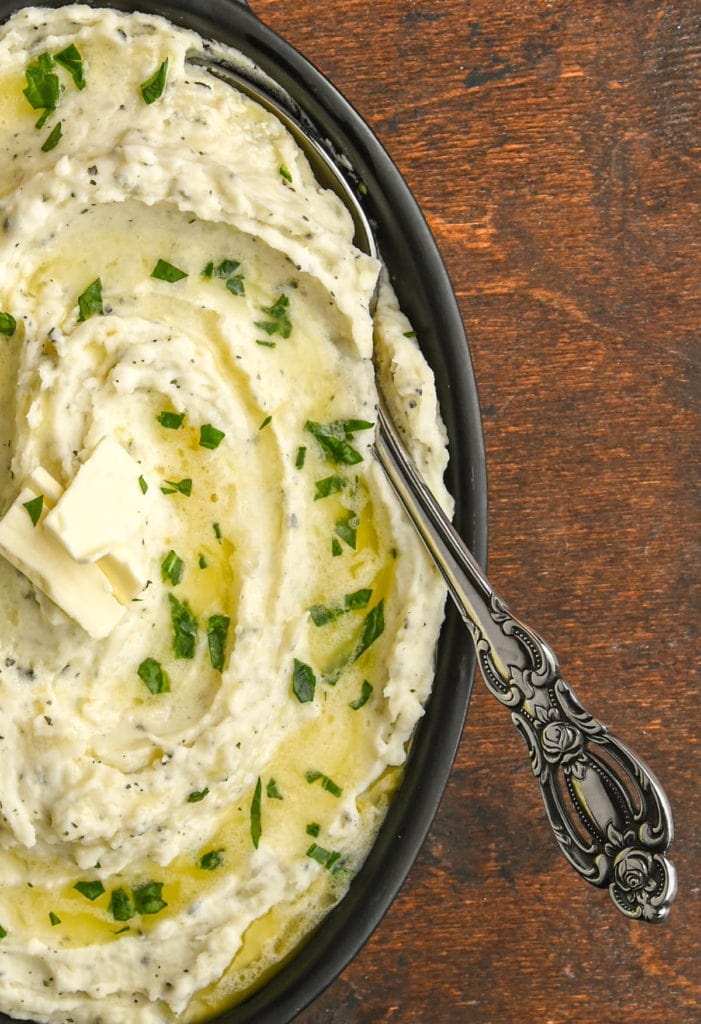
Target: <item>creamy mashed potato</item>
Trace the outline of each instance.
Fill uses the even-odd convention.
[[[157,18],[77,7],[23,10],[0,30],[0,638],[0,1008],[35,1021],[136,1024],[199,1019],[251,990],[343,894],[370,847],[430,687],[435,644],[443,614],[444,590],[371,454],[376,405],[372,345],[381,350],[414,456],[444,504],[445,441],[430,373],[385,282],[373,320],[369,311],[380,266],[353,247],[351,219],[336,197],[319,188],[299,148],[273,116],[185,59],[202,51],[202,40]]]

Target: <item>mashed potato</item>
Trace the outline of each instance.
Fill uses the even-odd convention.
[[[185,59],[205,46],[200,38],[157,18],[77,7],[21,10],[0,31],[0,760],[0,1008],[35,1021],[135,1024],[197,1019],[244,995],[342,896],[373,841],[398,767],[430,689],[435,645],[443,615],[444,591],[372,456],[376,396],[372,356],[375,344],[392,367],[416,459],[444,503],[445,441],[430,373],[385,282],[374,319],[368,311],[381,267],[353,246],[351,218],[335,196],[319,188],[300,149],[272,115]]]

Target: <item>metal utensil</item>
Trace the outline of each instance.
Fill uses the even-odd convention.
[[[666,795],[652,772],[598,720],[580,705],[572,690],[561,678],[555,653],[540,637],[512,614],[494,589],[415,468],[389,412],[378,380],[379,404],[374,452],[442,576],[474,643],[480,671],[491,693],[511,712],[512,719],[525,740],[553,833],[567,860],[584,879],[599,887],[608,887],[614,903],[627,917],[657,922],[666,918],[676,893],[676,871],[665,855],[674,835],[671,811]],[[217,58],[197,53],[190,60],[258,102],[285,125],[305,153],[320,183],[337,193],[353,217],[356,245],[372,256],[379,254],[374,234],[351,181],[351,172],[341,170],[339,157],[316,136],[313,125],[287,95],[266,80],[256,81]]]

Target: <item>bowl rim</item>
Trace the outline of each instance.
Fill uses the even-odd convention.
[[[243,0],[82,0],[87,6],[162,15],[174,23],[239,49],[279,84],[302,109],[322,137],[344,156],[365,186],[362,201],[378,235],[383,259],[402,307],[414,325],[420,346],[434,372],[440,408],[447,430],[451,455],[445,480],[455,499],[455,525],[480,564],[485,565],[487,546],[487,491],[486,462],[476,382],[463,323],[449,276],[429,227],[404,178],[365,120],[311,62],[260,19]],[[400,785],[367,858],[342,899],[264,985],[243,1002],[212,1018],[210,1024],[287,1024],[331,984],[366,943],[395,898],[419,852],[440,803],[461,738],[474,679],[475,657],[455,607],[450,602],[438,644],[433,691],[414,735]],[[14,0],[0,0],[0,24],[21,7],[67,7],[66,0],[46,0],[35,4]],[[0,1011],[0,1023],[17,1023]]]

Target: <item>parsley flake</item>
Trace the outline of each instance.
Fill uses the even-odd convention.
[[[142,661],[137,670],[138,675],[153,695],[170,692],[170,680],[168,674],[162,667],[159,662],[152,658],[148,657]]]
[[[288,316],[289,304],[289,297],[282,293],[271,306],[264,307],[260,307],[263,313],[269,318],[262,321],[255,321],[255,325],[269,335],[279,334],[283,338],[288,338],[292,330],[292,324]]]
[[[156,101],[163,94],[166,84],[168,65],[168,58],[166,58],[153,75],[140,85],[140,92],[145,103],[149,105]]]
[[[119,888],[112,891],[108,908],[108,912],[112,914],[113,918],[117,921],[123,922],[129,920],[134,917],[136,912],[133,901],[125,889]]]
[[[144,915],[152,915],[157,913],[166,907],[167,903],[162,898],[162,893],[163,883],[150,881],[132,889],[135,911]]]
[[[164,559],[161,565],[161,578],[164,583],[170,582],[174,586],[178,585],[182,580],[185,567],[185,563],[172,548]]]
[[[221,672],[224,666],[228,631],[231,619],[227,616],[218,614],[209,617],[207,625],[207,638],[209,654],[212,667],[216,670]]]
[[[187,803],[194,803],[201,802],[209,793],[208,787],[206,787],[200,791],[194,791],[189,794],[187,798]]]
[[[304,428],[315,437],[328,461],[339,464],[353,465],[363,461],[363,457],[349,442],[357,432],[373,428],[373,424],[367,421],[351,419],[344,419],[323,424],[313,421],[307,421]]]
[[[223,863],[223,849],[211,850],[201,856],[199,860],[198,865],[201,869],[213,871]]]
[[[197,621],[186,603],[181,603],[173,594],[169,593],[168,598],[171,609],[171,620],[173,631],[173,651],[176,659],[194,659],[197,637]]]
[[[214,450],[218,448],[225,436],[225,432],[208,423],[200,426],[199,446],[210,450]]]
[[[44,497],[43,494],[23,503],[23,506],[27,511],[34,527],[36,527],[42,512],[44,501]]]
[[[73,888],[90,901],[93,901],[100,897],[105,891],[104,886],[100,880],[93,881],[80,881],[74,884]]]
[[[181,427],[185,418],[185,413],[180,414],[167,411],[161,411],[157,417],[157,420],[164,428],[176,430]]]
[[[54,127],[41,147],[42,152],[48,152],[54,149],[58,144],[62,136],[62,123],[60,120]]]
[[[61,920],[52,910],[49,914],[49,919],[52,927],[56,926],[61,924]]]
[[[32,108],[37,110],[41,109],[45,112],[45,116],[56,109],[61,88],[58,76],[54,70],[54,61],[50,54],[46,52],[39,55],[36,60],[28,65],[25,72],[27,87],[22,91]]]
[[[192,490],[192,478],[186,478],[179,481],[174,481],[166,480],[165,485],[161,487],[161,492],[167,495],[177,493],[190,497]]]
[[[292,682],[292,688],[293,692],[299,701],[303,703],[313,700],[315,694],[316,680],[315,674],[310,666],[295,658],[293,663]]]
[[[250,832],[252,841],[255,848],[258,848],[262,833],[261,816],[261,808],[262,786],[260,777],[258,777],[251,804],[250,813]]]
[[[160,280],[170,283],[174,283],[188,277],[188,273],[166,261],[159,258],[151,274],[151,277]]]
[[[7,312],[0,312],[0,334],[10,337],[15,333],[17,324],[14,316]]]
[[[276,780],[271,777],[266,786],[266,794],[269,799],[283,800],[283,797],[279,790]]]
[[[364,706],[367,703],[373,692],[373,687],[368,680],[364,680],[362,684],[360,696],[355,700],[349,703],[349,706],[354,710],[358,710]]]
[[[101,279],[97,277],[78,298],[79,313],[78,322],[83,322],[95,315],[104,315],[104,309],[102,295],[102,286]]]
[[[84,89],[86,84],[83,65],[82,57],[78,49],[74,44],[70,44],[67,48],[54,55],[54,60],[69,72],[73,80],[76,87],[80,90]]]

